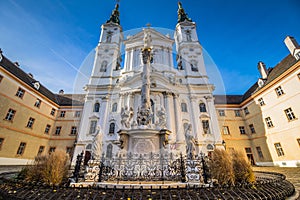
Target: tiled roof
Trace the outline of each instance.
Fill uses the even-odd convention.
[[[243,95],[214,95],[214,103],[217,104],[239,104],[243,101],[242,100]]]
[[[243,101],[250,97],[253,94],[259,90],[263,88],[271,82],[282,74],[297,62],[297,60],[290,54],[287,56],[273,68],[272,68],[268,70],[269,72],[267,79],[266,79],[264,84],[263,87],[259,88],[257,82],[250,87],[244,94],[242,99]]]
[[[0,66],[4,68],[4,69],[8,71],[23,82],[34,90],[46,97],[53,102],[61,106],[70,106],[75,105],[73,106],[83,105],[84,100],[84,95],[82,94],[67,95],[55,94],[53,93],[45,87],[40,83],[39,82],[40,86],[38,90],[35,88],[33,83],[38,82],[38,81],[33,78],[12,62],[4,56],[2,54],[2,59],[0,62]]]

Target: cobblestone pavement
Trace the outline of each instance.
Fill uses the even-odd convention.
[[[275,172],[280,173],[285,175],[287,180],[291,182],[299,192],[300,190],[300,167],[295,167],[291,168],[285,167],[253,167],[254,171],[258,171]]]

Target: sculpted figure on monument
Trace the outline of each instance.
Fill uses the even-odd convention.
[[[161,128],[165,128],[166,126],[166,116],[165,109],[163,106],[160,111],[159,109],[157,112],[157,116],[159,120],[157,125],[161,127]]]
[[[122,126],[126,128],[130,128],[130,123],[132,119],[134,112],[133,114],[133,109],[131,106],[129,110],[128,107],[129,106],[125,106],[125,109],[124,106],[121,110],[121,122]]]
[[[144,42],[144,48],[151,48],[151,43],[152,41],[151,34],[150,34],[148,29],[147,28],[144,32],[144,40],[143,38]]]
[[[95,161],[96,160],[100,159],[102,151],[102,146],[103,146],[102,142],[103,138],[103,133],[102,133],[100,125],[98,125],[96,129],[97,129],[96,134],[94,135],[92,147],[92,157]]]
[[[186,151],[187,155],[194,155],[195,151],[195,139],[193,135],[191,133],[191,128],[192,128],[191,124],[186,124],[185,129],[185,133],[186,147]]]

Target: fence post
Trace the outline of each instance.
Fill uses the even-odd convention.
[[[186,182],[186,175],[185,162],[183,158],[183,156],[181,152],[180,155],[180,162],[181,176],[181,182],[184,183]]]
[[[80,169],[83,157],[83,152],[81,152],[81,153],[77,155],[75,167],[73,174],[73,176],[75,180],[76,184],[78,182],[80,171]]]

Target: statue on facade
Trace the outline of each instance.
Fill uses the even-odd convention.
[[[194,155],[195,151],[195,139],[193,135],[192,136],[191,131],[192,127],[191,124],[187,124],[184,128],[185,129],[185,133],[186,147],[186,151],[187,155]]]
[[[120,144],[119,142],[119,146],[121,149],[125,149],[123,148],[127,147],[128,140],[128,136],[125,134],[121,134],[119,140]]]
[[[192,20],[188,17],[187,12],[186,14],[182,6],[181,2],[178,2],[178,7],[179,7],[177,12],[178,14],[178,21],[177,21],[178,23],[182,22],[186,20],[187,21],[192,22]]]
[[[157,124],[159,127],[164,128],[166,127],[166,114],[165,109],[163,106],[160,111],[159,109],[157,112],[157,116],[159,120]]]
[[[125,109],[124,106],[121,110],[121,122],[122,126],[126,128],[130,128],[130,124],[134,113],[133,110],[133,109],[131,106],[129,110],[128,107],[129,106],[125,106]]]
[[[144,32],[144,40],[143,38],[144,44],[144,49],[148,48],[152,48],[151,47],[152,38],[150,33],[148,29],[147,28]]]
[[[102,144],[103,137],[103,133],[102,133],[100,125],[98,125],[96,129],[97,130],[95,135],[94,135],[92,147],[92,158],[95,160],[99,160],[101,156],[103,143]]]
[[[116,4],[115,9],[113,10],[109,20],[108,19],[106,23],[112,22],[120,25],[120,21],[119,16],[120,14],[118,8],[119,8],[119,4]]]
[[[150,108],[144,109],[142,109],[138,108],[137,117],[137,123],[139,126],[142,125],[149,125],[151,122],[153,115]]]

